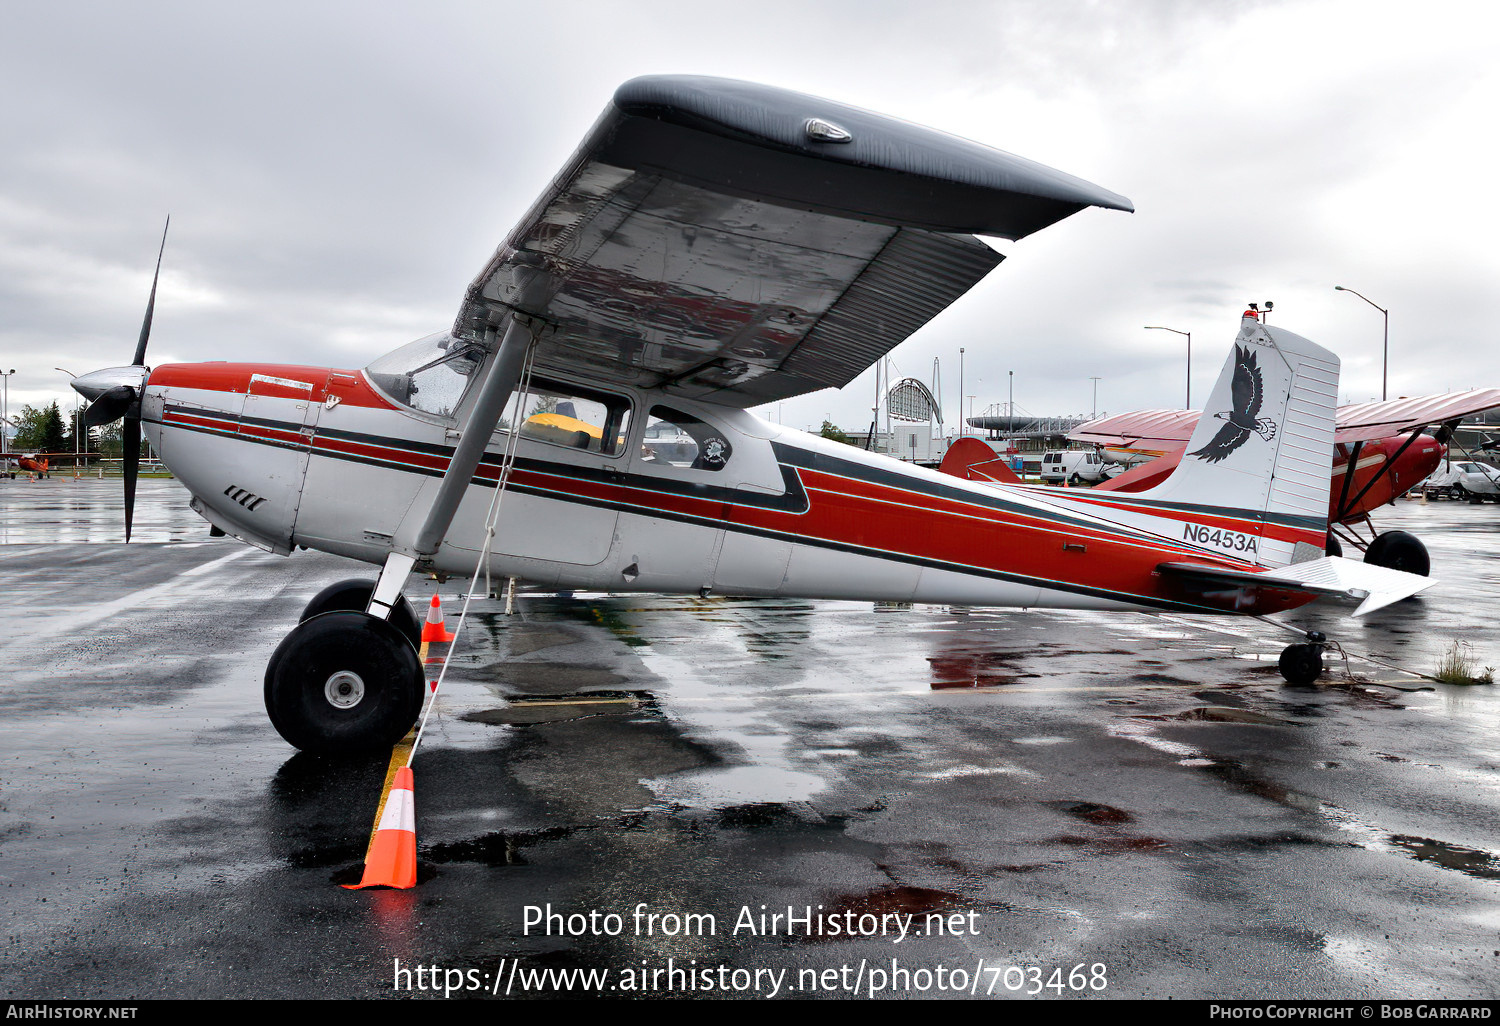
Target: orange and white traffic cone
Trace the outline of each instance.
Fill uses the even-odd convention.
[[[427,616],[421,635],[421,641],[443,643],[452,641],[455,635],[446,632],[444,618],[439,597],[435,592],[432,597]]]
[[[405,889],[413,888],[417,881],[417,862],[414,805],[413,775],[409,765],[398,769],[367,856],[361,881],[356,885],[342,885],[347,889],[360,889],[377,886]]]

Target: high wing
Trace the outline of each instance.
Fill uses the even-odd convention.
[[[1335,443],[1350,443],[1397,435],[1420,427],[1459,420],[1500,406],[1500,389],[1484,388],[1467,391],[1343,406],[1337,410]],[[1185,447],[1201,413],[1190,410],[1147,410],[1101,418],[1079,426],[1068,434],[1068,439],[1108,446],[1127,446],[1168,451]]]
[[[1500,388],[1481,388],[1463,392],[1424,396],[1344,406],[1338,410],[1335,442],[1349,443],[1400,434],[1417,427],[1456,421],[1500,406]]]
[[[454,326],[454,335],[482,340],[501,332],[513,311],[532,322],[538,372],[582,372],[742,408],[847,383],[957,299],[1002,260],[974,235],[1019,239],[1090,205],[1132,211],[1127,199],[1052,169],[966,140],[838,103],[775,88],[709,77],[653,75],[623,84],[567,165],[471,284]]]

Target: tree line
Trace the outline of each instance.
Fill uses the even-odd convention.
[[[54,401],[48,405],[39,407],[25,405],[13,419],[14,430],[9,448],[16,452],[70,453],[75,451],[92,452],[108,457],[118,457],[122,453],[120,422],[91,430],[84,426],[81,439],[74,439],[73,418],[63,418],[58,402]]]

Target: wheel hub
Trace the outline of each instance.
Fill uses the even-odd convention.
[[[329,677],[325,684],[324,691],[326,700],[333,706],[340,709],[348,709],[358,705],[365,696],[365,683],[359,675],[350,671],[338,671]]]

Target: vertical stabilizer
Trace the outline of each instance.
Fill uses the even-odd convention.
[[[1339,361],[1333,353],[1296,334],[1261,324],[1249,311],[1176,471],[1162,484],[1138,496],[1212,513],[1216,511],[1263,525],[1253,559],[1261,566],[1281,566],[1321,556],[1327,527]]]

